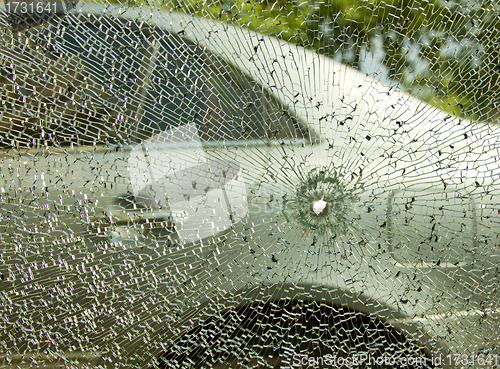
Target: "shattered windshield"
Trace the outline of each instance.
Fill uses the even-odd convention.
[[[497,367],[500,353],[498,268],[500,263],[499,112],[499,8],[493,2],[437,1],[314,1],[97,2],[67,2],[47,0],[5,0],[0,10],[0,367],[192,368],[465,367]]]

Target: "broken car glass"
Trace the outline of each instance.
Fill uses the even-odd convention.
[[[404,4],[324,2],[149,2],[57,3],[55,13],[49,6],[35,21],[28,14],[8,12],[9,0],[1,8],[0,97],[0,364],[4,367],[80,366],[107,368],[267,368],[290,367],[461,367],[480,361],[494,367],[500,354],[498,281],[500,220],[498,90],[497,7],[487,2],[409,2]]]

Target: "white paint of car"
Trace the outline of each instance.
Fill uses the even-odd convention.
[[[481,282],[479,277],[470,271],[479,260],[473,260],[467,255],[457,255],[457,251],[478,248],[477,240],[485,233],[492,240],[498,238],[499,221],[496,213],[499,202],[499,195],[495,181],[500,177],[499,158],[499,127],[481,123],[475,123],[449,115],[391,86],[387,86],[349,67],[300,47],[244,29],[175,13],[167,14],[149,10],[125,10],[122,16],[132,19],[143,16],[168,31],[179,32],[219,55],[268,88],[321,138],[310,147],[293,147],[293,156],[302,157],[315,153],[307,165],[311,167],[324,165],[323,156],[331,144],[337,149],[331,156],[338,166],[357,173],[359,169],[380,168],[376,173],[379,192],[372,219],[361,219],[359,228],[368,232],[379,226],[386,219],[392,220],[391,208],[400,207],[412,191],[423,197],[451,195],[459,201],[470,198],[475,200],[468,205],[482,211],[467,215],[466,224],[468,228],[450,260],[437,260],[433,256],[421,255],[420,262],[410,259],[415,250],[411,244],[403,251],[385,243],[386,238],[413,240],[421,232],[427,231],[427,227],[407,229],[401,226],[401,219],[394,215],[392,229],[380,234],[387,251],[376,259],[365,259],[362,251],[352,250],[352,257],[359,265],[354,274],[327,255],[330,249],[317,250],[315,257],[317,267],[328,261],[319,272],[314,272],[304,260],[310,256],[310,249],[306,247],[285,251],[269,246],[259,258],[238,258],[241,264],[253,265],[246,278],[239,270],[227,271],[226,277],[232,280],[231,289],[236,290],[255,283],[255,274],[268,284],[285,283],[327,286],[365,295],[413,318],[413,323],[424,325],[435,337],[444,334],[440,326],[465,315],[475,316],[471,306],[479,306],[484,295],[455,285],[458,277],[464,284],[476,285]],[[388,282],[387,275],[395,276],[401,273],[424,282],[420,291],[408,291],[408,283]],[[483,254],[490,254],[477,264],[479,269],[493,267],[499,259],[499,252],[491,243]],[[281,146],[270,148],[269,156],[273,166],[283,166]],[[471,338],[457,329],[448,340],[459,346]],[[266,258],[277,253],[279,272],[265,270]],[[246,253],[231,246],[217,250],[235,256]],[[263,236],[258,239],[264,245],[272,245],[272,237]],[[259,215],[247,223],[258,228]],[[287,235],[291,240],[303,231],[299,229]],[[428,220],[425,214],[416,214],[422,224]],[[243,224],[237,224],[234,235],[241,234]],[[453,223],[451,232],[456,239],[459,231]],[[346,145],[350,136],[358,140],[354,145]],[[403,296],[411,302],[403,307],[400,301]],[[369,193],[360,202],[370,202]],[[447,312],[447,318],[433,319]],[[430,304],[439,297],[439,306]],[[457,294],[465,298],[457,303]],[[475,305],[464,302],[477,300]]]

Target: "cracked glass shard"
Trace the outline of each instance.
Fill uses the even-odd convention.
[[[500,351],[500,318],[498,270],[500,261],[500,117],[498,5],[487,1],[413,1],[387,3],[374,1],[244,1],[160,2],[5,0],[0,7],[0,367],[192,368],[371,367],[435,367],[498,366]]]

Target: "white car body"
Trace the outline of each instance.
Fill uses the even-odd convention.
[[[228,205],[215,209],[223,195],[219,191],[204,209],[214,217],[204,229],[182,229],[182,220],[175,225],[182,242],[167,250],[170,258],[163,260],[166,249],[127,225],[103,226],[101,220],[108,218],[110,225],[137,217],[160,220],[167,229],[173,212],[180,215],[191,203],[166,206],[172,200],[174,184],[160,186],[163,205],[133,212],[116,205],[116,197],[128,192],[138,196],[151,178],[138,179],[146,168],[139,165],[132,171],[133,164],[145,160],[135,146],[113,150],[104,145],[5,151],[0,157],[0,196],[12,199],[10,207],[5,199],[2,216],[9,231],[21,224],[34,238],[20,245],[18,237],[4,239],[5,254],[29,257],[30,241],[57,246],[58,242],[82,243],[91,232],[109,240],[107,253],[119,253],[145,245],[151,258],[159,258],[170,277],[172,291],[176,289],[179,323],[172,336],[183,332],[196,307],[211,304],[210,294],[253,297],[256,289],[280,292],[280,296],[320,299],[326,291],[339,291],[339,301],[366,313],[376,312],[394,326],[418,333],[424,345],[432,342],[454,353],[473,352],[479,347],[498,347],[498,293],[494,277],[483,276],[480,271],[496,268],[500,260],[499,237],[500,171],[500,128],[456,118],[442,112],[405,93],[317,53],[253,31],[187,15],[147,9],[84,5],[76,12],[105,15],[147,23],[186,38],[220,56],[266,88],[312,131],[312,138],[280,145],[280,140],[245,145],[220,143],[201,152],[199,144],[186,154],[186,147],[158,149],[153,167],[182,170],[209,160],[229,160],[239,164],[238,176],[226,186],[234,221],[220,220]],[[280,198],[294,195],[281,179],[270,176],[285,168],[289,175],[294,165],[306,171],[331,166],[343,174],[347,188],[356,187],[356,200],[350,205],[348,225],[355,237],[320,247],[310,244],[314,231],[288,226],[282,215]],[[79,266],[60,260],[46,266],[54,278],[66,279],[79,273]],[[21,284],[11,263],[3,292],[19,302],[13,291]],[[485,314],[497,323],[486,329],[475,325]],[[43,216],[48,206],[54,206],[65,216]],[[433,215],[439,218],[437,229],[430,230],[429,220]],[[186,160],[179,168],[168,167],[174,158]],[[189,288],[189,281],[196,281],[205,287]],[[455,212],[463,213],[463,222],[455,222]],[[98,259],[87,261],[89,269],[100,263]],[[31,266],[27,265],[16,272],[25,275]],[[450,240],[444,250],[436,250],[445,240]],[[18,221],[20,208],[27,218]],[[431,236],[436,242],[420,243]],[[404,226],[411,215],[412,227]],[[202,222],[208,215],[197,213]],[[290,183],[300,183],[291,175]],[[150,178],[163,177],[165,171]],[[447,324],[456,328],[449,332]]]

